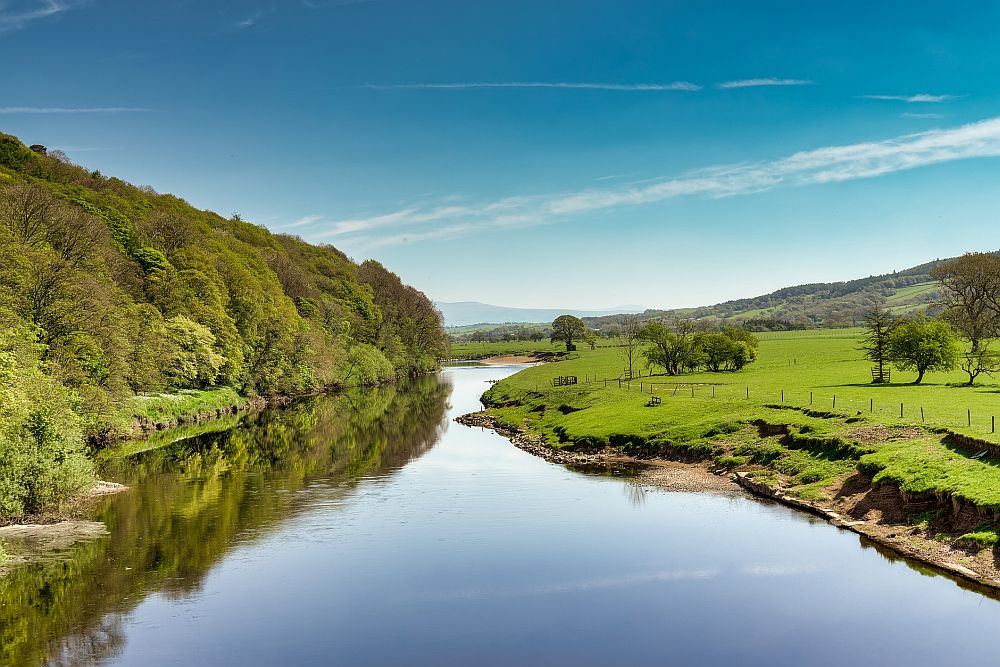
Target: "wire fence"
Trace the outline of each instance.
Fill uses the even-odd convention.
[[[571,384],[599,385],[661,398],[725,400],[732,401],[748,401],[770,407],[785,407],[829,413],[839,413],[846,417],[869,415],[894,419],[910,424],[920,423],[943,427],[962,427],[986,433],[996,434],[996,416],[976,406],[958,406],[951,410],[939,406],[927,407],[917,402],[895,401],[872,397],[859,397],[855,394],[839,394],[826,388],[797,389],[791,390],[755,387],[751,385],[714,384],[701,382],[665,381],[656,379],[665,376],[636,373],[631,377],[605,377],[598,374],[586,374],[581,378],[577,376],[569,383],[563,376],[555,387]]]

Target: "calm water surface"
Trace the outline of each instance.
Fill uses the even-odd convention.
[[[785,508],[744,498],[647,490],[622,477],[579,474],[522,453],[496,434],[451,423],[453,416],[476,409],[487,382],[517,369],[465,367],[401,387],[319,399],[252,418],[231,428],[139,454],[110,466],[107,474],[135,488],[106,502],[97,515],[112,529],[109,537],[75,548],[70,559],[23,569],[0,584],[2,656],[9,664],[138,665],[689,665],[996,664],[1000,604],[952,581],[889,559],[854,535]]]

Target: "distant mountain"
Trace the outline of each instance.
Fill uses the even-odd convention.
[[[519,308],[498,306],[477,302],[469,301],[465,302],[434,302],[444,316],[446,326],[466,326],[476,324],[537,323],[549,323],[557,317],[564,314],[570,314],[580,317],[599,317],[625,313],[640,313],[645,309],[641,306],[627,305],[604,309],[587,310],[530,308]]]

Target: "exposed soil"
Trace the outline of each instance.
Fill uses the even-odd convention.
[[[540,360],[533,356],[521,355],[497,355],[479,360],[479,362],[485,365],[502,365],[523,364],[536,363]]]
[[[844,529],[852,531],[903,557],[934,566],[961,581],[995,591],[1000,589],[1000,549],[963,549],[934,537],[940,533],[971,530],[982,518],[968,508],[953,507],[946,499],[908,498],[896,487],[890,484],[872,485],[872,480],[857,472],[828,489],[829,500],[809,501],[786,494],[782,488],[755,481],[751,475],[711,469],[710,462],[691,463],[672,461],[660,458],[638,460],[609,448],[587,451],[554,449],[543,444],[539,437],[502,425],[484,411],[458,417],[456,421],[464,425],[491,429],[508,438],[517,447],[552,462],[573,465],[610,464],[644,464],[639,481],[665,490],[731,494],[742,489],[756,496],[770,499],[823,518]],[[872,426],[857,429],[850,434],[862,443],[922,437],[927,433],[915,428],[895,428]],[[940,518],[930,522],[919,522],[918,515],[932,511]]]

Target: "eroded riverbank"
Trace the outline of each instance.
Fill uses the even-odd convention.
[[[559,449],[546,446],[539,436],[510,426],[486,412],[477,412],[458,416],[455,421],[464,425],[492,430],[505,437],[518,448],[553,463],[576,466],[642,465],[638,481],[669,491],[707,492],[731,494],[741,489],[749,493],[825,519],[837,527],[854,532],[905,557],[929,565],[974,584],[1000,591],[1000,570],[990,550],[978,548],[957,549],[944,542],[925,536],[928,527],[915,527],[908,519],[915,510],[898,488],[888,484],[873,486],[871,477],[860,473],[850,476],[831,489],[834,502],[808,501],[783,492],[770,484],[756,482],[752,476],[742,472],[731,472],[708,461],[679,461],[658,457],[635,458],[614,447]]]

